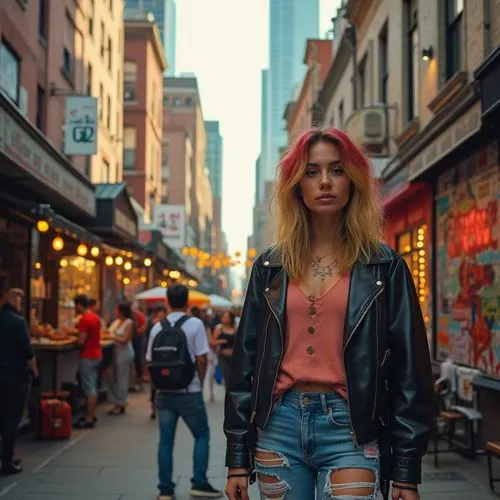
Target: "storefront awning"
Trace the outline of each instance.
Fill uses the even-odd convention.
[[[97,213],[95,219],[88,224],[89,228],[103,238],[108,243],[118,246],[134,246],[141,247],[138,241],[138,222],[137,215],[133,207],[126,183],[125,182],[112,184],[97,184],[95,193],[96,199]]]
[[[96,210],[94,188],[90,181],[73,166],[66,156],[56,149],[48,139],[28,120],[19,111],[10,101],[0,88],[0,176],[4,183],[14,184],[29,192],[33,199],[40,203],[49,203],[58,211],[63,213],[69,217],[82,218],[91,218],[95,216]]]

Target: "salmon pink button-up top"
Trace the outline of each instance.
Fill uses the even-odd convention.
[[[346,272],[322,297],[307,297],[302,290],[298,282],[290,281],[288,287],[286,311],[287,327],[284,352],[275,388],[275,397],[285,392],[298,384],[308,383],[328,385],[347,400],[346,378],[343,361],[343,347],[344,329],[348,300],[350,281],[350,272]]]

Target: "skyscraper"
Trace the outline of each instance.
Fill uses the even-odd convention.
[[[176,67],[176,0],[126,0],[126,11],[139,10],[153,13],[153,14],[158,25],[163,45],[164,44],[168,65],[167,75],[175,75]]]
[[[209,178],[213,196],[216,197],[222,197],[222,156],[223,140],[220,134],[219,125],[219,121],[205,121],[205,126],[207,138],[206,159],[205,165],[209,171]]]
[[[269,70],[270,86],[270,137],[271,141],[269,163],[265,165],[266,171],[265,179],[261,179],[261,182],[274,179],[275,167],[279,158],[279,149],[287,144],[287,135],[283,121],[283,115],[286,105],[291,99],[295,90],[301,85],[306,70],[303,61],[306,39],[319,37],[319,0],[270,0],[270,51],[269,56],[270,66]]]

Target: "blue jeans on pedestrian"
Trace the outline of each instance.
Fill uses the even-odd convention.
[[[173,471],[173,454],[174,442],[178,418],[182,418],[192,434],[195,440],[193,455],[193,476],[191,480],[193,486],[201,486],[208,483],[206,475],[208,467],[209,453],[209,430],[207,413],[201,392],[191,393],[177,393],[157,391],[156,398],[156,405],[158,412],[158,418],[160,434],[160,439],[158,453],[159,477],[159,490],[169,492],[174,490],[176,484],[172,481]]]
[[[379,475],[379,451],[377,442],[358,447],[353,438],[348,403],[337,393],[300,393],[292,389],[283,395],[275,402],[271,416],[265,429],[258,429],[257,452],[264,452],[264,458],[255,458],[255,467],[258,474],[275,481],[258,481],[262,498],[284,498],[288,500],[339,499],[373,500],[377,498]],[[374,480],[345,481],[341,484],[332,485],[332,474],[343,469],[363,469],[372,473],[368,475]],[[349,489],[363,492],[361,496],[349,494]]]

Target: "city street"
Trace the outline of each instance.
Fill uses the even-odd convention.
[[[146,394],[131,395],[128,415],[121,417],[107,417],[102,406],[98,427],[91,431],[75,432],[70,442],[47,442],[33,441],[29,434],[21,438],[18,448],[19,455],[23,458],[25,473],[16,477],[0,478],[0,498],[7,500],[135,500],[155,499],[156,490],[156,457],[157,435],[156,423],[150,421]],[[498,498],[488,493],[486,467],[483,461],[475,463],[464,460],[453,454],[442,456],[442,467],[436,472],[427,460],[421,497],[426,500],[484,500]],[[215,487],[223,488],[225,480],[224,457],[224,442],[222,430],[222,391],[217,392],[217,403],[208,406],[212,431],[211,464],[208,477]],[[190,483],[192,440],[184,425],[180,425],[176,442],[175,459],[175,475],[178,486],[177,493],[178,500],[187,500]],[[258,499],[259,495],[254,485],[251,494],[251,500]]]

